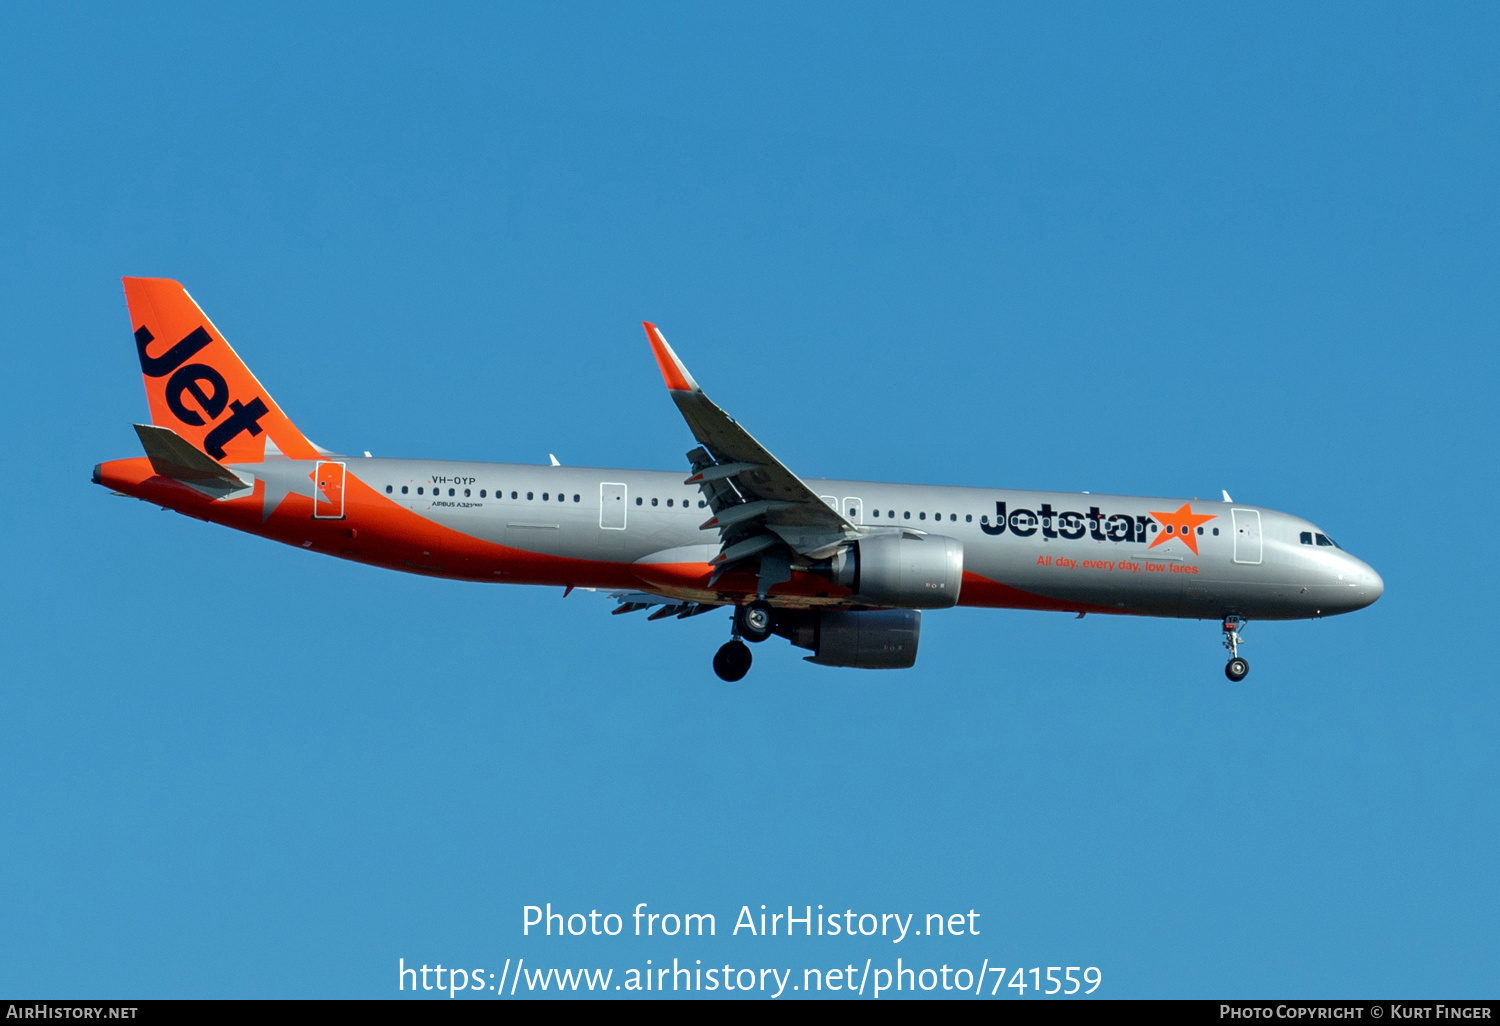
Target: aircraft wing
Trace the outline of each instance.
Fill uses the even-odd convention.
[[[847,539],[858,537],[859,529],[822,499],[704,394],[655,325],[647,322],[643,325],[671,396],[701,447],[687,454],[693,470],[685,483],[699,485],[715,515],[703,525],[703,529],[718,528],[724,548],[715,561],[725,564],[763,552],[780,540],[800,554],[819,558]]]

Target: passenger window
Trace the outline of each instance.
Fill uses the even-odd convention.
[[[578,504],[581,500],[580,495],[575,493],[573,496],[573,501]]]
[[[401,486],[401,494],[408,494],[408,486]]]
[[[1315,536],[1317,545],[1322,546],[1328,546],[1332,547],[1333,543],[1324,535],[1318,532]]]
[[[518,492],[513,490],[510,495],[511,499],[514,500],[518,498]]]
[[[981,515],[981,524],[988,524],[988,515]]]
[[[548,493],[544,492],[542,495],[542,501],[548,501],[550,497]]]
[[[1299,539],[1300,543],[1306,545],[1313,545],[1312,532],[1300,532]]]
[[[699,500],[697,504],[699,508],[706,508],[707,504],[705,500]]]
[[[671,497],[666,500],[666,505],[671,508],[674,504],[674,501]]]
[[[641,506],[643,503],[643,498],[637,497],[635,501],[637,506]]]
[[[927,516],[926,512],[919,512],[919,520],[926,520]]]
[[[424,494],[423,488],[424,487],[420,486],[417,489],[417,494],[420,495]]]
[[[653,507],[658,506],[659,502],[657,498],[653,497],[652,502]]]
[[[393,486],[387,485],[385,489],[387,494],[391,494],[393,491]]]
[[[1166,534],[1174,534],[1174,525],[1168,524],[1165,528]]]
[[[903,511],[903,519],[909,520],[911,515],[909,511]]]
[[[527,501],[530,501],[534,499],[534,493],[529,491],[526,494]]]
[[[957,514],[950,514],[950,522],[957,522]]]
[[[486,495],[486,490],[481,488],[480,493],[480,497],[485,499]]]
[[[965,520],[966,523],[972,523],[973,519],[972,514],[967,514]]]
[[[467,499],[471,494],[470,489],[466,488],[464,491],[464,495]]]
[[[1200,536],[1204,534],[1204,530],[1201,526],[1196,528],[1196,533]]]
[[[559,493],[557,501],[562,502],[566,501],[566,497],[563,493]]]
[[[1218,536],[1220,532],[1218,528],[1216,527],[1214,528],[1213,528],[1212,532],[1214,536]]]

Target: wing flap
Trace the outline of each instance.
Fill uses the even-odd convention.
[[[722,480],[734,477],[742,473],[759,469],[759,464],[743,463],[714,464],[702,471],[694,473],[685,480],[683,484],[697,484]]]

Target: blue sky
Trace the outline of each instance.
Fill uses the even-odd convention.
[[[676,957],[745,966],[1098,965],[1109,996],[1494,996],[1497,983],[1497,680],[1492,651],[1496,283],[1500,12],[1492,5],[1120,9],[641,4],[411,7],[51,7],[9,11],[0,87],[0,298],[9,319],[0,406],[9,580],[0,608],[7,671],[0,679],[0,993],[40,996],[391,996],[406,964],[638,967]],[[780,641],[760,647],[748,681],[725,687],[707,665],[726,623],[610,617],[603,597],[428,581],[316,557],[111,496],[87,482],[93,463],[138,452],[130,424],[146,414],[119,277],[173,276],[187,285],[301,429],[328,448],[376,454],[677,468],[690,441],[651,360],[638,322],[655,320],[708,392],[800,474],[1238,499],[1309,516],[1382,573],[1388,590],[1372,609],[1324,621],[1250,626],[1246,683],[1227,684],[1216,624],[967,610],[927,615],[916,669],[886,674],[813,668]],[[744,904],[885,913],[980,911],[980,936],[887,941],[724,937]],[[521,937],[521,907],[549,902],[562,910],[715,912],[721,935],[709,941]]]

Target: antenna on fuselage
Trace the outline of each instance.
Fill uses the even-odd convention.
[[[1232,503],[1233,501],[1229,494],[1226,490],[1221,489],[1221,493],[1223,497],[1223,501],[1227,503]]]
[[[550,465],[555,467],[561,465],[554,454],[549,453],[549,457]]]

